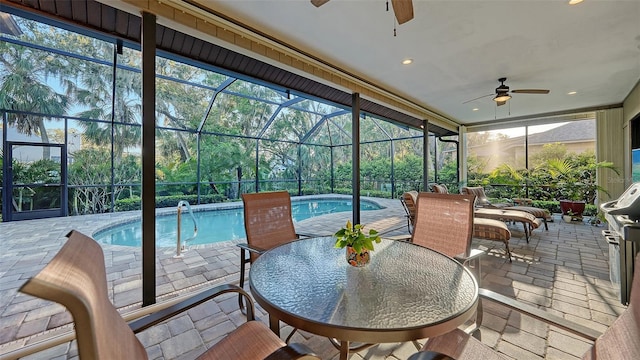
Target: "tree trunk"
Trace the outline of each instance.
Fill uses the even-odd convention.
[[[39,120],[38,122],[38,126],[42,142],[48,144],[49,142],[49,138],[44,124],[44,120]],[[47,147],[43,147],[43,159],[45,160],[49,160],[50,158],[50,147],[46,146]]]

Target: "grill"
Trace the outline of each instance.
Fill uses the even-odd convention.
[[[640,182],[633,184],[616,200],[601,204],[600,209],[605,213],[605,217],[609,225],[609,229],[602,232],[605,239],[609,244],[609,253],[610,275],[611,282],[619,285],[620,302],[625,305],[629,304],[629,299],[633,277],[634,267],[634,259],[640,248]]]

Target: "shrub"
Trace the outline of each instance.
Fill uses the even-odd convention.
[[[197,195],[173,195],[169,196],[160,196],[156,197],[156,208],[172,207],[177,206],[178,202],[182,200],[186,201],[191,205],[197,204]],[[141,210],[141,198],[137,197],[129,198],[116,200],[115,207],[116,212],[122,211]],[[209,195],[201,195],[200,200],[200,204],[215,203],[223,202],[228,199],[224,195],[218,194],[211,194]]]

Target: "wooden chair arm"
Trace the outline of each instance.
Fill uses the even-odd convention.
[[[297,343],[291,343],[284,347],[282,347],[272,353],[263,360],[284,360],[299,359],[303,359],[307,360],[316,359],[320,360],[321,358],[313,352],[310,348],[303,344]]]
[[[203,291],[173,305],[133,321],[129,323],[129,327],[136,333],[140,332],[174,316],[212,299],[220,295],[232,292],[238,293],[245,298],[247,306],[247,321],[255,320],[254,304],[248,293],[238,286],[231,284],[223,284]]]
[[[480,288],[479,291],[479,295],[483,298],[495,302],[541,321],[592,341],[595,341],[601,334],[600,332],[568,320],[535,307],[486,289]]]

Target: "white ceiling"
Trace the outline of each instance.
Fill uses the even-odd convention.
[[[397,27],[397,36],[393,36],[394,21],[393,12],[386,12],[386,0],[332,0],[317,9],[309,0],[197,0],[206,6],[361,77],[462,124],[471,124],[621,104],[640,79],[640,0],[587,0],[571,7],[566,0],[413,0],[415,19]],[[490,96],[464,104],[468,100],[494,93],[499,77],[508,77],[506,84],[512,89],[550,89],[549,95],[514,94],[506,105],[497,107]],[[413,58],[413,64],[407,66],[400,64],[404,58]],[[576,95],[566,95],[571,91],[577,91]]]

